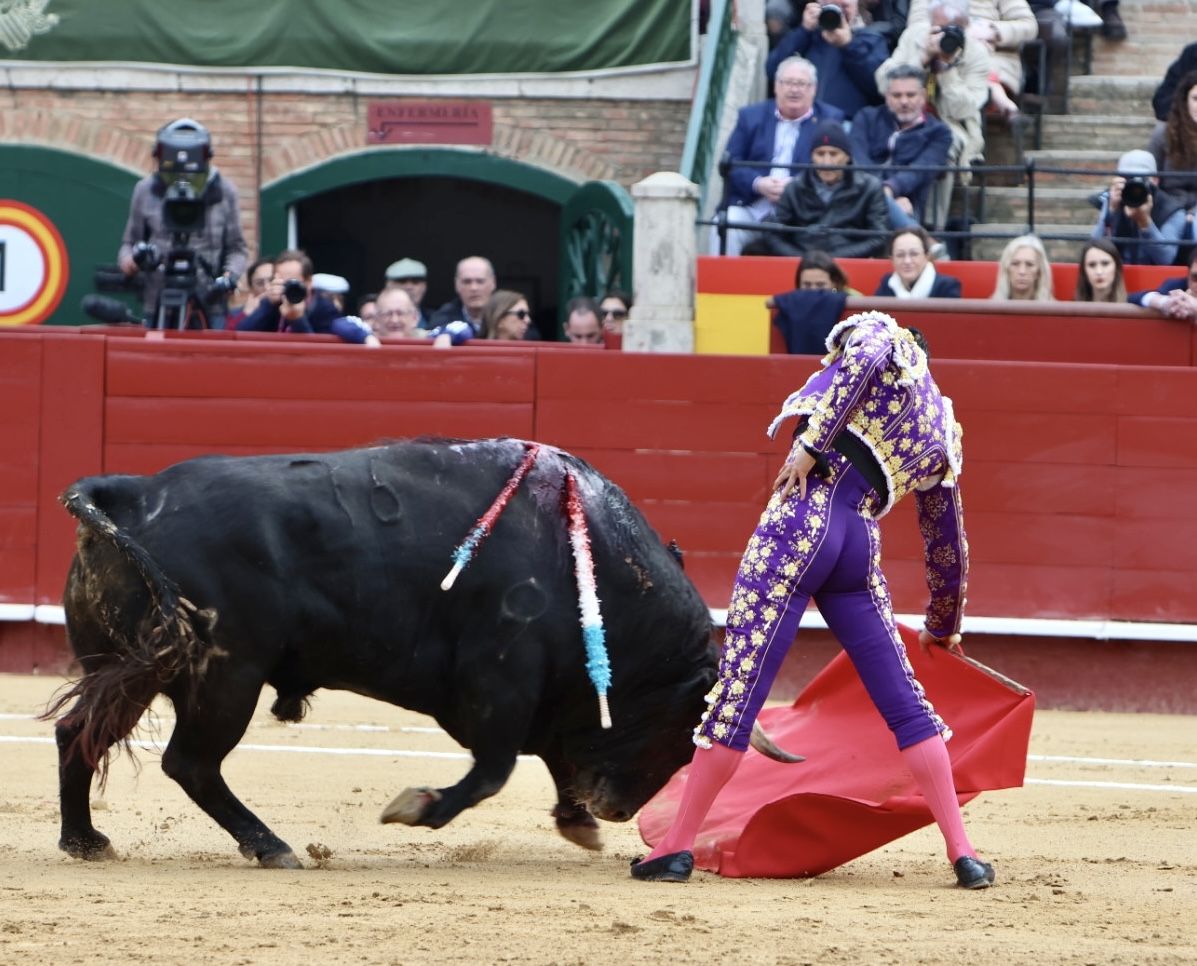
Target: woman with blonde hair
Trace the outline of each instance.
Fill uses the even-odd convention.
[[[1116,246],[1106,238],[1091,239],[1082,248],[1078,266],[1075,300],[1081,302],[1125,303],[1127,297],[1121,256]]]
[[[517,291],[498,289],[490,296],[482,314],[483,337],[487,339],[500,340],[524,340],[532,320],[527,298]]]
[[[1054,301],[1052,277],[1050,263],[1042,241],[1032,233],[1014,238],[1007,244],[1000,257],[997,284],[991,300],[1021,300]]]

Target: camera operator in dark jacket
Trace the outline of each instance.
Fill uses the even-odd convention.
[[[1095,238],[1105,237],[1113,240],[1125,264],[1168,265],[1175,263],[1186,226],[1186,214],[1180,201],[1158,187],[1156,159],[1146,150],[1131,150],[1119,158],[1117,173],[1107,191],[1090,199],[1101,211],[1091,236]]]
[[[830,3],[809,2],[804,8],[800,25],[783,37],[766,61],[767,82],[772,87],[777,66],[787,57],[798,54],[814,64],[818,73],[819,84],[816,99],[841,109],[850,120],[861,107],[882,101],[873,74],[890,53],[884,37],[864,26],[858,14],[858,0],[840,0]]]
[[[881,250],[888,230],[885,196],[880,180],[872,175],[850,169],[852,158],[848,137],[838,122],[824,121],[814,131],[811,162],[816,165],[788,183],[774,209],[771,221],[805,229],[800,232],[769,232],[761,243],[771,255],[796,255],[817,249],[838,257],[871,257]],[[875,235],[847,234],[844,229],[876,231]]]
[[[154,325],[165,280],[159,266],[172,251],[185,250],[194,254],[194,298],[188,300],[187,317],[203,312],[210,328],[223,328],[228,296],[248,264],[248,250],[241,229],[236,188],[209,162],[212,155],[210,135],[204,126],[186,117],[167,124],[158,131],[153,152],[158,171],[135,184],[118,259],[119,268],[129,278],[140,272],[145,276],[143,295],[146,320]],[[185,200],[182,209],[195,225],[185,235],[173,230],[165,217],[168,198]],[[174,319],[164,324],[174,328]]]
[[[313,264],[305,252],[295,249],[282,251],[274,260],[274,274],[265,294],[254,311],[237,325],[238,331],[272,331],[298,333],[330,333],[333,329],[333,324],[342,314],[332,301],[311,291]]]

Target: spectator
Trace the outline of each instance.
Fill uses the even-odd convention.
[[[869,174],[851,170],[852,158],[848,138],[839,122],[825,121],[816,128],[813,139],[812,160],[816,167],[805,171],[787,185],[774,211],[773,222],[801,228],[802,232],[770,233],[763,241],[762,248],[770,254],[795,255],[811,249],[819,249],[839,257],[866,257],[876,254],[882,246],[881,234],[887,229],[885,198],[879,179]],[[857,230],[873,230],[877,235],[847,234]]]
[[[1156,291],[1137,292],[1129,296],[1129,301],[1142,307],[1153,309],[1175,319],[1197,322],[1197,246],[1190,251],[1187,263],[1187,274],[1179,278],[1170,279],[1161,284]]]
[[[496,290],[490,297],[483,313],[483,337],[492,340],[524,340],[528,332],[531,319],[531,314],[527,299],[521,293],[510,290]]]
[[[118,258],[119,268],[128,278],[140,272],[146,276],[143,299],[146,322],[159,327],[176,328],[182,320],[168,319],[158,310],[165,277],[158,269],[168,252],[175,247],[176,234],[165,223],[167,192],[177,190],[193,195],[203,207],[202,225],[187,236],[187,246],[195,252],[198,282],[213,295],[202,303],[192,297],[185,306],[186,316],[203,315],[209,328],[224,329],[227,298],[248,263],[248,251],[241,229],[236,187],[209,163],[213,153],[208,129],[194,120],[183,118],[167,124],[158,131],[153,152],[158,170],[135,183]]]
[[[327,299],[312,292],[313,265],[306,253],[297,248],[279,253],[274,260],[272,278],[256,308],[237,325],[238,331],[276,331],[300,333],[328,333],[332,331],[332,322],[341,315],[335,305]]]
[[[862,15],[867,15],[871,21],[870,29],[882,35],[891,54],[907,24],[910,0],[862,0]]]
[[[380,338],[401,338],[410,339],[424,337],[425,333],[418,327],[418,312],[413,301],[406,291],[397,287],[385,288],[377,297],[373,329],[375,335]]]
[[[907,165],[944,167],[952,148],[952,136],[946,125],[926,111],[926,71],[912,64],[896,64],[885,76],[885,105],[863,108],[854,119],[850,135],[854,164],[881,165],[894,169],[879,173],[885,194],[890,228],[919,224],[923,220],[925,204],[932,184],[939,175],[933,170],[910,171],[901,169]]]
[[[1005,247],[1000,257],[997,284],[991,299],[1004,301],[1017,300],[1054,301],[1050,263],[1041,240],[1032,233],[1012,239]]]
[[[880,34],[867,29],[859,15],[858,0],[839,0],[833,4],[808,3],[803,8],[800,25],[787,34],[769,56],[766,65],[767,80],[771,87],[779,64],[786,58],[795,54],[802,56],[816,68],[818,80],[817,99],[840,109],[849,121],[860,108],[881,101],[874,73],[888,55],[887,45]]]
[[[895,296],[899,298],[961,298],[961,282],[952,276],[939,276],[930,255],[934,242],[930,235],[919,226],[897,230],[890,239],[889,248],[894,271],[882,277],[874,294],[878,296]]]
[[[358,300],[357,311],[358,317],[366,324],[373,328],[374,323],[377,311],[377,293],[366,293]]]
[[[1197,204],[1197,69],[1183,76],[1178,83],[1168,118],[1163,126],[1157,126],[1150,141],[1149,148],[1157,163],[1157,169],[1161,172],[1160,185],[1187,210],[1188,230],[1181,237],[1192,238],[1193,209]],[[1184,174],[1166,174],[1170,172],[1188,172]]]
[[[964,34],[970,24],[967,0],[929,0],[926,18],[909,22],[892,57],[883,63],[876,74],[879,85],[883,85],[890,70],[899,64],[910,64],[927,70],[934,92],[928,100],[936,115],[947,125],[952,135],[952,149],[948,159],[951,166],[967,166],[983,160],[985,147],[980,113],[988,98],[989,51],[986,45],[968,41]],[[946,217],[953,179],[945,178],[938,183],[935,226],[940,227]]]
[[[1166,122],[1169,116],[1175,92],[1181,78],[1190,72],[1197,69],[1197,41],[1187,45],[1175,61],[1169,66],[1163,79],[1154,93],[1152,103],[1154,115],[1159,122]]]
[[[492,263],[484,257],[470,256],[458,262],[455,275],[455,289],[457,297],[441,306],[431,317],[432,327],[439,327],[450,321],[461,320],[469,322],[477,335],[482,333],[482,315],[488,300],[496,289],[496,278]]]
[[[733,223],[761,222],[767,218],[793,174],[788,165],[809,163],[813,130],[823,119],[842,119],[843,111],[816,100],[817,70],[801,57],[790,57],[777,66],[776,99],[751,104],[740,110],[735,127],[727,143],[723,157],[732,162],[772,162],[775,166],[769,170],[733,164],[726,180],[725,199],[728,220]],[[754,234],[750,229],[733,228],[727,232],[727,255],[738,255]],[[717,237],[712,250],[718,251]]]
[[[782,332],[788,354],[822,355],[827,351],[826,342],[827,336],[843,315],[848,295],[860,294],[848,287],[847,277],[829,253],[815,250],[802,256],[795,274],[795,290],[770,297],[766,302],[766,307],[775,310],[772,323]]]
[[[1147,151],[1139,149],[1124,153],[1118,161],[1118,171],[1112,180],[1110,188],[1090,200],[1100,208],[1098,219],[1090,237],[1110,237],[1117,246],[1125,264],[1170,265],[1176,260],[1181,240],[1187,226],[1186,214],[1181,203],[1159,187],[1155,158]]]
[[[629,316],[633,301],[631,296],[622,291],[613,289],[607,292],[600,301],[599,308],[604,331],[617,335],[622,335],[624,324]]]
[[[230,297],[230,310],[226,319],[226,328],[235,329],[241,321],[255,310],[270,283],[274,270],[273,260],[268,258],[258,258],[249,268],[239,281],[234,297]]]
[[[415,305],[420,318],[419,325],[420,329],[429,329],[433,327],[431,322],[422,305],[427,289],[427,272],[425,264],[412,258],[402,258],[388,265],[385,274],[385,287],[397,286],[406,291]]]
[[[794,25],[792,8],[788,0],[768,0],[765,6],[765,25],[769,51],[775,50],[778,44]]]
[[[1018,115],[1018,107],[1010,97],[1019,95],[1023,86],[1023,75],[1020,50],[1023,43],[1033,40],[1039,35],[1039,23],[1027,0],[967,0],[969,18],[967,34],[968,41],[985,46],[989,53],[988,91],[991,106],[1008,118]],[[909,16],[910,23],[925,21],[927,17],[927,0],[912,0]]]
[[[344,313],[344,300],[349,290],[349,283],[343,276],[326,273],[317,273],[312,276],[311,287],[314,294],[326,298],[335,305],[339,313]]]
[[[1082,249],[1078,265],[1075,301],[1082,302],[1123,303],[1127,298],[1122,259],[1113,243],[1104,238],[1090,240]]]
[[[580,296],[570,300],[566,307],[567,317],[564,326],[564,333],[567,341],[577,344],[603,344],[603,330],[597,305],[593,299],[587,296]]]
[[[1093,0],[1088,0],[1089,5],[1098,11],[1102,20],[1101,34],[1105,39],[1117,42],[1127,39],[1128,33],[1120,14],[1119,5],[1119,0],[1101,0],[1097,3]]]

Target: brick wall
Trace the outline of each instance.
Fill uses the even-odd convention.
[[[247,79],[245,90],[215,93],[9,89],[0,92],[0,142],[34,144],[83,153],[141,172],[148,172],[155,130],[169,120],[189,115],[206,124],[212,132],[217,164],[237,186],[243,198],[243,226],[252,248],[259,237],[255,196],[261,185],[340,155],[367,150],[366,119],[369,98],[353,94],[257,93],[253,79]],[[681,101],[492,98],[494,125],[492,153],[545,168],[575,180],[610,179],[627,187],[656,171],[677,169],[689,114],[689,103]]]

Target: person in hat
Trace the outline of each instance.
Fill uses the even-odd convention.
[[[816,248],[837,257],[870,257],[879,253],[889,232],[885,194],[880,180],[871,174],[852,170],[851,146],[847,135],[839,122],[823,121],[815,129],[812,139],[811,159],[814,167],[806,170],[787,185],[774,209],[771,221],[802,230],[791,232],[770,232],[761,242],[767,254],[798,255]]]
[[[1138,149],[1126,152],[1119,158],[1117,171],[1111,181],[1109,189],[1089,199],[1099,208],[1099,216],[1091,234],[1093,238],[1109,238],[1119,250],[1124,264],[1168,265],[1175,264],[1186,226],[1186,214],[1180,201],[1158,187],[1156,159],[1149,151]]]
[[[312,275],[311,288],[314,295],[323,296],[333,303],[339,311],[344,312],[345,304],[345,297],[350,289],[348,280],[341,276],[328,273],[316,273]]]
[[[424,263],[415,259],[404,257],[390,264],[385,273],[385,288],[398,287],[407,293],[418,311],[418,328],[426,330],[433,328],[429,315],[421,305],[427,290],[427,270]]]

